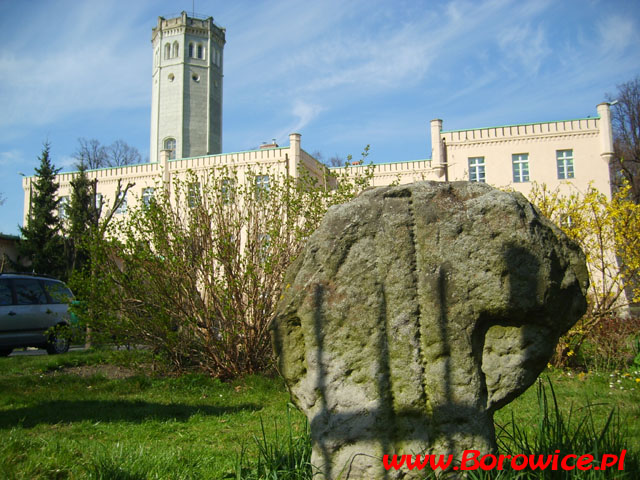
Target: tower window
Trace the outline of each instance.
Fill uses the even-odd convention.
[[[193,43],[189,43],[188,48],[188,56],[191,58],[195,57],[194,56],[194,45]]]
[[[204,48],[200,43],[197,47],[197,58],[200,59],[204,59]]]
[[[165,43],[165,47],[164,58],[165,60],[170,58],[171,48],[169,43],[167,43],[166,45]]]
[[[176,157],[176,140],[173,138],[166,138],[164,142],[164,148],[165,150],[169,150],[169,159],[175,159]]]
[[[174,58],[179,56],[179,45],[177,41],[173,43],[173,56]]]

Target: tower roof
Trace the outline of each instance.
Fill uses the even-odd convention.
[[[191,33],[199,34],[206,36],[211,32],[217,36],[225,44],[225,35],[226,29],[216,24],[211,16],[205,16],[197,14],[188,15],[184,10],[179,14],[173,14],[168,18],[161,16],[158,17],[157,25],[152,30],[152,43],[160,32],[170,30],[174,33],[183,32],[187,30]]]

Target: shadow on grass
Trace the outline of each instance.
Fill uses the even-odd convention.
[[[30,428],[40,424],[48,424],[69,423],[86,421],[95,422],[123,422],[139,423],[152,420],[163,421],[169,420],[186,421],[194,415],[215,416],[237,413],[243,411],[256,411],[261,410],[262,406],[250,403],[233,406],[223,406],[153,403],[141,401],[53,401],[43,402],[35,405],[2,412],[0,419],[0,429],[6,429],[18,426]]]

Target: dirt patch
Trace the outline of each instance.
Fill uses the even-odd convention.
[[[135,370],[130,368],[107,364],[102,365],[91,365],[66,367],[50,372],[53,374],[65,374],[76,375],[82,377],[89,377],[97,375],[103,376],[109,379],[122,379],[131,377],[137,374]]]

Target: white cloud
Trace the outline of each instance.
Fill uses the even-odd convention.
[[[66,171],[73,167],[75,170],[75,166],[77,162],[77,159],[72,156],[65,155],[57,157],[56,162],[56,167],[62,169]]]
[[[12,149],[8,151],[4,151],[0,152],[0,166],[5,167],[14,166],[19,167],[24,161],[24,155],[20,150],[16,149]]]
[[[627,47],[631,45],[637,45],[638,39],[637,31],[633,19],[624,17],[617,15],[610,15],[605,17],[598,23],[597,27],[600,39],[600,49],[605,53],[620,53]]]
[[[503,51],[504,57],[513,62],[518,62],[529,74],[537,74],[546,58],[553,52],[549,45],[544,28],[541,26],[533,27],[528,24],[518,24],[502,31],[498,40],[500,46]]]
[[[17,29],[15,35],[3,40],[0,55],[0,76],[3,80],[0,89],[0,98],[5,114],[0,117],[0,126],[13,125],[48,124],[77,112],[97,112],[125,106],[142,106],[148,102],[146,66],[150,58],[148,44],[135,37],[137,30],[131,26],[135,21],[135,9],[131,9],[126,16],[117,16],[117,12],[97,2],[86,2],[67,9],[65,15],[56,22],[47,22],[51,9],[65,9],[60,3],[46,4],[29,14],[38,17],[24,29]]]
[[[287,143],[289,133],[299,133],[321,113],[324,109],[322,106],[306,102],[299,99],[293,102],[291,113],[295,120],[285,128],[280,130],[277,135],[277,140],[282,143]]]

